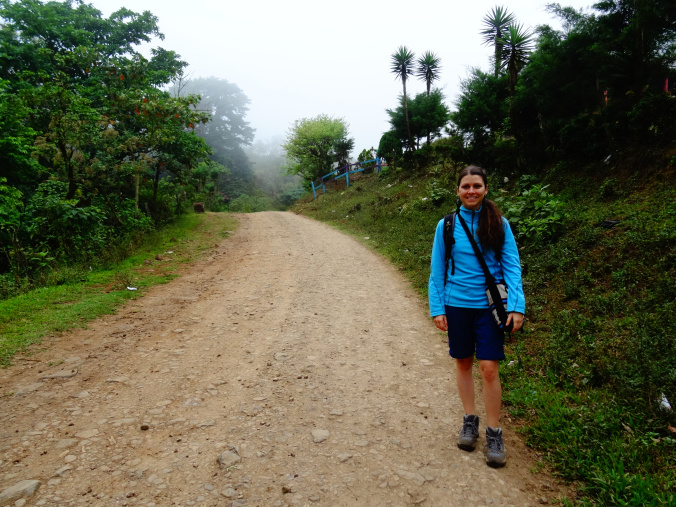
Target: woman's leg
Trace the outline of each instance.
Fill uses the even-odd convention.
[[[470,415],[476,414],[475,404],[474,385],[472,375],[472,370],[474,359],[472,355],[471,357],[462,359],[456,359],[457,383],[459,394],[464,408],[465,414]]]
[[[499,377],[499,362],[490,360],[479,360],[479,367],[483,382],[483,394],[487,419],[486,424],[493,428],[499,428],[499,417],[501,406],[501,400],[502,392]]]

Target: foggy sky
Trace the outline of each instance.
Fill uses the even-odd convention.
[[[389,129],[385,109],[397,107],[401,84],[390,71],[390,56],[402,44],[419,55],[428,50],[435,52],[442,60],[441,78],[437,83],[446,96],[446,103],[451,109],[459,91],[460,81],[467,77],[469,67],[478,67],[489,72],[492,49],[481,44],[482,19],[495,5],[505,5],[527,28],[546,23],[560,29],[560,23],[545,11],[545,0],[515,0],[500,3],[489,0],[431,2],[348,0],[325,2],[305,0],[242,0],[238,1],[198,0],[179,2],[168,0],[95,0],[90,2],[106,16],[123,6],[137,12],[148,10],[159,18],[159,27],[166,40],[154,40],[151,46],[175,51],[190,64],[187,72],[194,77],[220,77],[238,85],[251,101],[247,119],[256,130],[256,140],[268,140],[276,136],[284,137],[293,120],[323,114],[345,118],[355,139],[354,159],[363,148],[377,147],[382,133]],[[411,97],[425,90],[425,84],[415,79],[407,82],[407,91]],[[572,0],[560,2],[579,9],[591,6],[593,0]]]

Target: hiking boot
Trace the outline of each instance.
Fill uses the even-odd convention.
[[[502,429],[500,428],[495,429],[488,427],[486,429],[486,443],[484,447],[484,452],[487,464],[489,466],[496,468],[504,466],[506,462],[506,458],[504,444],[502,436]]]
[[[479,417],[475,415],[465,415],[463,419],[463,425],[458,437],[458,448],[472,452],[475,448],[478,437]]]

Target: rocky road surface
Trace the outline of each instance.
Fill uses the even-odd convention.
[[[270,212],[238,216],[239,230],[171,283],[154,287],[115,314],[93,322],[88,329],[66,333],[0,374],[0,505],[95,506],[354,506],[540,505],[566,493],[545,473],[533,474],[535,459],[505,419],[508,465],[499,471],[486,467],[481,450],[469,454],[455,447],[462,411],[444,335],[435,329],[419,296],[391,265],[353,239],[326,226],[295,214]]]

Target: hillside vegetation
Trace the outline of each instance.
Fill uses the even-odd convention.
[[[617,168],[606,166],[604,174],[578,173],[560,168],[538,178],[524,175],[515,180],[492,176],[488,195],[498,203],[513,227],[520,247],[527,301],[526,327],[508,344],[508,358],[502,370],[505,393],[504,417],[517,422],[529,444],[540,451],[542,465],[551,466],[563,479],[579,484],[579,503],[611,505],[674,505],[676,489],[676,416],[665,404],[676,401],[676,327],[673,317],[676,311],[676,191],[672,165],[661,171],[624,174]],[[295,211],[323,221],[352,234],[391,259],[426,297],[431,247],[436,222],[455,209],[456,168],[435,164],[415,172],[397,171],[363,176],[348,187],[332,188],[315,200],[310,197],[296,204]]]

